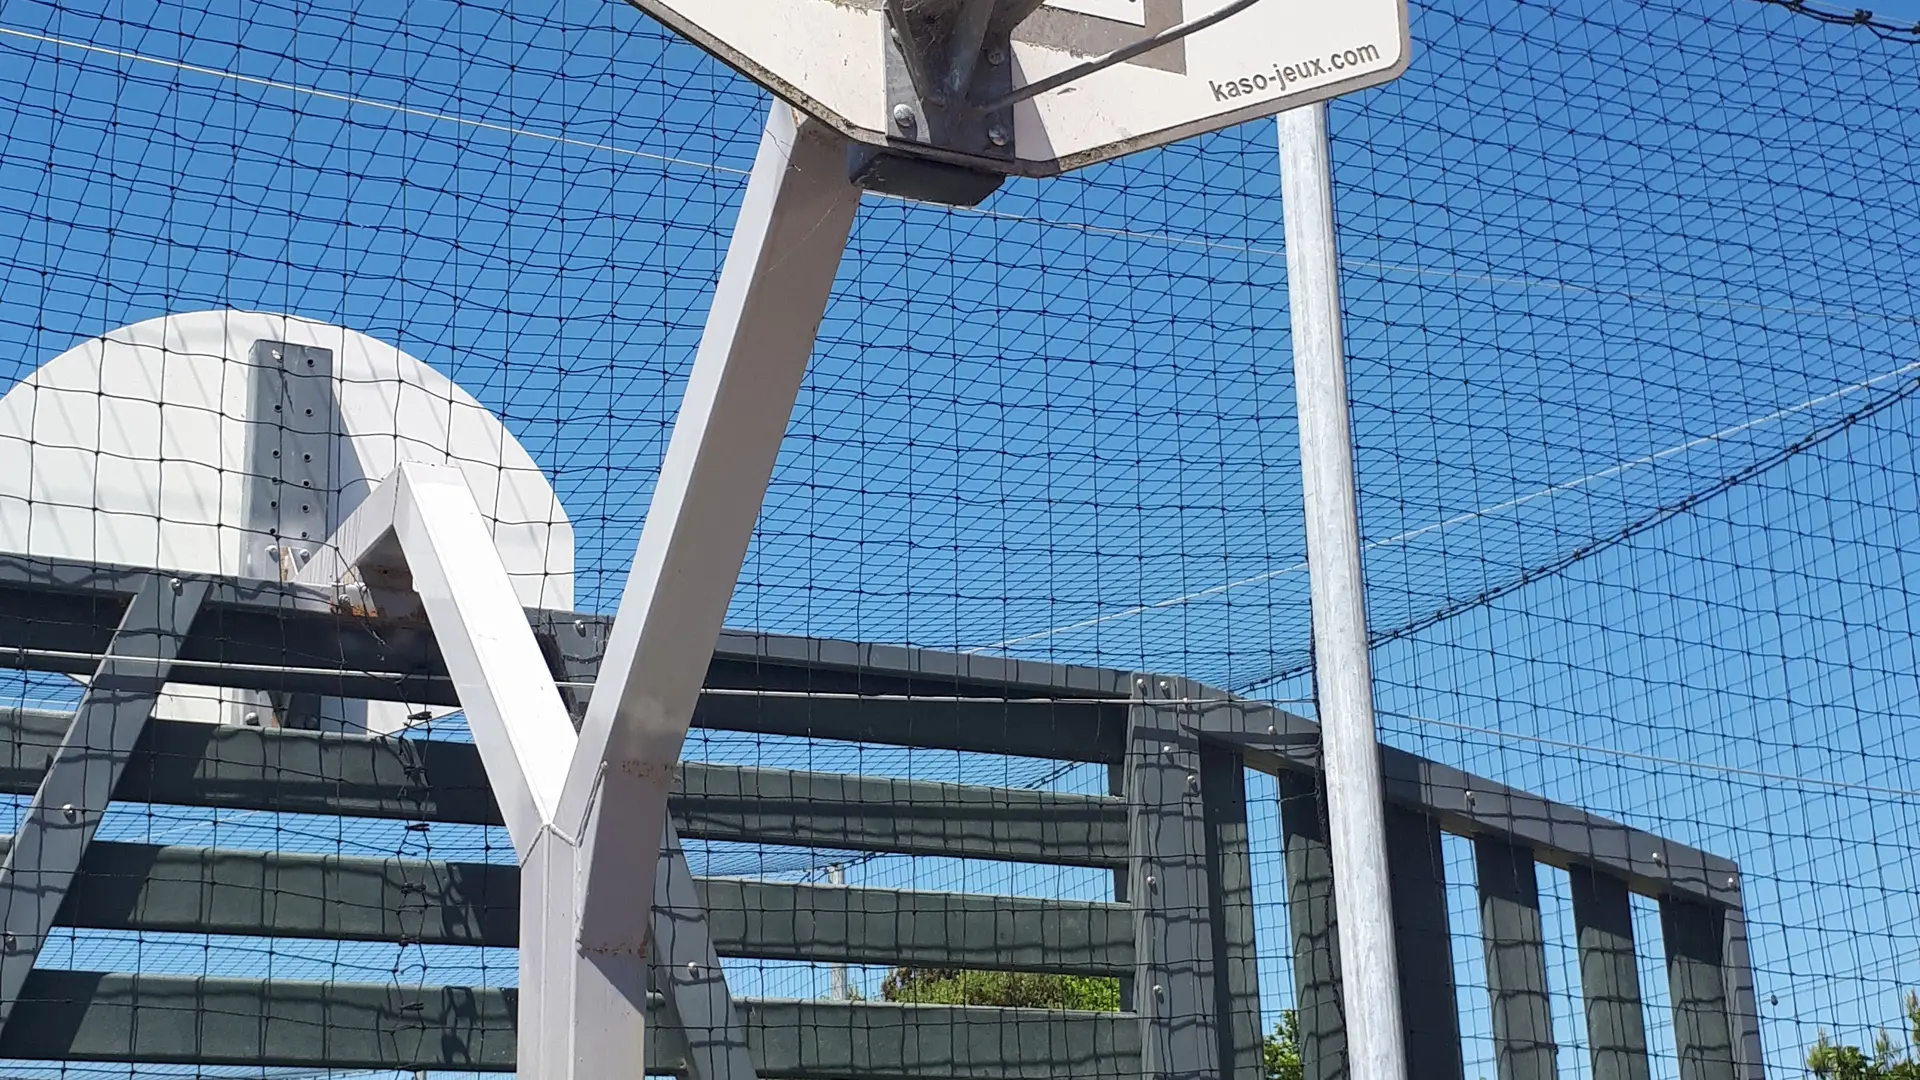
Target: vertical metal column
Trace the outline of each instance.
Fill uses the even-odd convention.
[[[1629,892],[1624,881],[1583,866],[1573,866],[1569,872],[1591,1062],[1594,1080],[1648,1080],[1650,1071],[1643,1004],[1636,958]]]
[[[1482,930],[1491,1007],[1498,1080],[1554,1080],[1557,1074],[1536,866],[1532,850],[1494,837],[1481,837],[1475,843]]]
[[[184,639],[208,592],[207,582],[155,574],[132,599],[24,816],[0,870],[0,1026],[5,1026],[135,746],[146,725]]]
[[[1135,1009],[1142,1019],[1143,1077],[1147,1080],[1206,1080],[1220,1062],[1220,1035],[1211,1007],[1214,956],[1207,916],[1210,904],[1199,793],[1199,745],[1197,735],[1180,721],[1180,707],[1173,703],[1185,688],[1171,681],[1145,676],[1137,678],[1127,753],[1130,852],[1129,877],[1136,916]]]
[[[1206,871],[1210,887],[1209,921],[1212,929],[1215,964],[1214,1000],[1219,1013],[1222,1060],[1218,1074],[1221,1080],[1261,1080],[1265,1076],[1258,984],[1250,837],[1245,782],[1245,764],[1238,753],[1203,743],[1200,750],[1200,787],[1206,842]]]
[[[1681,1080],[1735,1080],[1733,1050],[1723,975],[1723,923],[1720,910],[1695,902],[1666,897],[1660,904],[1674,1022],[1674,1036]]]
[[[1744,909],[1735,906],[1723,912],[1723,967],[1736,1073],[1740,1080],[1764,1080],[1765,1073],[1759,1021],[1759,1012]]]
[[[1353,1080],[1405,1080],[1407,1069],[1390,892],[1381,764],[1374,721],[1355,477],[1348,406],[1326,105],[1315,104],[1278,115],[1289,299],[1300,432],[1317,694],[1327,788],[1330,834],[1342,944],[1341,959]]]
[[[1296,990],[1296,1011],[1304,1080],[1346,1080],[1348,1073],[1345,1023],[1342,1009],[1332,859],[1327,840],[1325,809],[1315,779],[1302,773],[1282,772],[1278,777],[1284,845],[1285,879]]]
[[[1388,806],[1385,817],[1403,1030],[1409,1080],[1463,1080],[1464,1069],[1440,828],[1434,818],[1402,806]]]

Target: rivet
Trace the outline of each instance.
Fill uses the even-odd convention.
[[[987,57],[989,64],[997,66],[1005,63],[1007,59],[1007,54],[1005,49],[997,46],[988,50]]]
[[[77,817],[77,809],[70,803],[62,805],[62,813],[69,822],[74,821]]]
[[[1005,146],[1009,140],[1006,128],[1002,125],[994,124],[987,129],[987,136],[990,143],[996,147]]]
[[[1277,734],[1277,725],[1269,725],[1266,732],[1270,735]]]
[[[915,125],[916,121],[912,108],[906,104],[902,103],[894,106],[891,112],[892,119],[897,126],[904,130],[911,130]]]

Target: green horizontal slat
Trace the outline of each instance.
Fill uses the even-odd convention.
[[[355,1069],[511,1071],[515,1051],[515,990],[201,978],[42,970],[31,975],[10,1021],[0,1033],[0,1059]],[[753,1056],[762,1076],[811,1080],[997,1080],[1009,1075],[1044,1080],[1092,1077],[1135,1080],[1139,1072],[1139,1022],[1123,1015],[964,1007],[748,1000],[741,1002]],[[676,1031],[651,1023],[646,1041],[648,1072],[678,1072],[684,1067],[684,1046]]]
[[[195,848],[100,841],[91,845],[57,923],[84,928],[511,947],[518,944],[519,869],[510,865]],[[1131,968],[1133,951],[1131,911],[1123,905],[699,878],[696,882],[716,948],[723,956],[1118,975]]]
[[[1112,798],[893,779],[685,763],[672,806],[682,837],[1089,866],[1122,865],[1127,857],[1124,803]],[[337,735],[155,720],[149,724],[114,796],[120,801],[497,825],[499,818],[476,746],[448,741]],[[32,792],[69,719],[65,714],[11,710],[0,755],[0,792]]]

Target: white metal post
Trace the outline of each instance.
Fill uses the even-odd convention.
[[[1284,226],[1303,481],[1314,651],[1348,1052],[1352,1080],[1404,1080],[1407,1073],[1386,845],[1382,771],[1373,708],[1355,476],[1342,329],[1326,105],[1316,104],[1278,114]]]
[[[632,1073],[644,1057],[640,1016],[645,997],[649,923],[644,899],[655,895],[658,844],[667,824],[667,799],[679,756],[857,211],[861,191],[848,180],[846,142],[821,123],[802,120],[777,100],[771,110],[565,785],[558,826],[579,838],[577,947],[568,977],[572,1012],[572,1075],[585,1080]]]

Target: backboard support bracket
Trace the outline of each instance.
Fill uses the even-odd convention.
[[[1006,173],[1015,167],[1014,117],[1012,105],[983,110],[973,102],[1003,97],[1013,88],[1012,27],[1034,5],[1016,0],[952,0],[908,8],[907,0],[886,0],[887,32],[884,48],[886,111],[889,141],[900,149],[898,153],[871,147],[857,147],[850,160],[849,177],[870,190],[941,203],[973,206],[997,189],[1004,177],[991,171],[926,159],[926,149],[1007,164]]]

